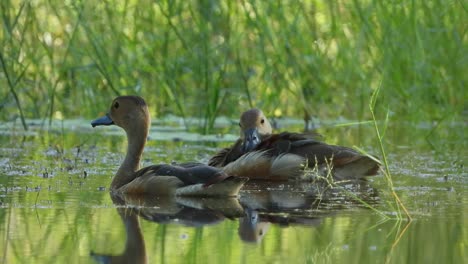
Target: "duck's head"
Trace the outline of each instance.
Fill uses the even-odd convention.
[[[261,142],[262,138],[271,134],[272,132],[272,127],[268,120],[265,116],[261,110],[255,108],[244,112],[241,116],[239,124],[241,130],[241,134],[240,136],[243,142],[242,149],[245,152],[251,151]]]
[[[116,125],[123,128],[127,133],[131,131],[147,131],[149,127],[150,121],[150,117],[149,113],[148,108],[143,98],[136,96],[119,96],[113,100],[110,109],[106,115],[91,122],[92,127],[107,125]]]

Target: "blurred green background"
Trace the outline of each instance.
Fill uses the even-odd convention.
[[[12,120],[22,117],[49,120],[56,118],[92,118],[106,110],[111,99],[117,95],[138,94],[145,98],[150,105],[153,117],[173,114],[184,117],[198,117],[204,119],[200,131],[207,134],[211,131],[216,117],[222,115],[237,118],[239,113],[253,106],[263,108],[267,114],[308,118],[333,119],[341,117],[356,120],[370,119],[368,104],[373,89],[381,88],[376,107],[377,117],[383,119],[388,111],[391,119],[411,121],[458,121],[466,114],[467,54],[467,3],[459,0],[399,1],[262,1],[250,0],[228,1],[203,0],[199,1],[153,1],[145,0],[69,1],[45,0],[27,1],[1,0],[0,5],[1,24],[0,35],[0,120]]]
[[[137,94],[147,99],[153,119],[171,115],[196,118],[201,122],[186,128],[212,134],[216,117],[223,116],[236,119],[242,111],[254,106],[262,108],[267,115],[328,120],[362,121],[372,119],[368,104],[374,90],[381,88],[374,108],[379,122],[389,115],[390,129],[384,131],[385,139],[371,135],[373,126],[356,126],[348,129],[325,127],[321,131],[332,144],[357,145],[373,154],[382,155],[376,151],[377,140],[385,144],[397,191],[416,219],[401,240],[397,234],[406,232],[399,222],[382,222],[380,217],[365,211],[358,214],[355,209],[325,218],[320,226],[312,228],[273,226],[262,244],[255,246],[242,244],[237,237],[237,223],[226,221],[220,225],[193,229],[142,222],[150,256],[160,262],[206,262],[208,254],[213,261],[244,258],[244,262],[289,260],[331,263],[353,260],[372,263],[393,257],[396,264],[406,261],[461,263],[466,259],[466,178],[466,139],[468,63],[468,3],[463,0],[392,0],[278,1],[240,0],[236,1],[62,0],[0,0],[0,125],[14,123],[15,126],[0,126],[0,173],[9,177],[0,177],[0,184],[6,192],[0,200],[0,232],[3,259],[15,262],[47,262],[64,260],[74,264],[88,261],[90,250],[118,252],[122,249],[124,230],[103,186],[108,185],[125,144],[120,137],[67,131],[63,128],[91,129],[88,121],[102,114],[116,95]],[[172,162],[207,159],[221,144],[199,140],[198,133],[192,143],[177,130],[164,127],[156,132],[167,140],[160,140],[154,133],[147,149],[147,163],[154,161]],[[16,134],[16,125],[33,126],[29,119],[50,120],[67,119],[52,126],[51,133]],[[383,199],[381,210],[394,215],[384,177],[375,177]],[[221,247],[213,257],[213,249]]]

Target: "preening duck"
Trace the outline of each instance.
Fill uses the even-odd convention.
[[[377,175],[381,163],[377,159],[362,154],[348,147],[327,144],[321,141],[317,134],[307,134],[284,132],[276,134],[272,134],[272,127],[266,117],[260,109],[250,109],[242,114],[239,122],[240,130],[240,138],[231,146],[220,151],[209,160],[208,164],[217,167],[222,167],[235,161],[240,157],[252,151],[264,151],[272,157],[276,157],[280,155],[289,154],[297,155],[305,159],[309,168],[317,167],[323,173],[330,172],[333,177],[340,180],[359,179],[365,176]]]

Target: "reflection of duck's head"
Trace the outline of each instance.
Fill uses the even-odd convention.
[[[117,211],[125,227],[126,239],[125,248],[122,254],[118,255],[113,255],[101,254],[91,251],[90,255],[93,259],[99,263],[112,264],[119,263],[131,263],[140,264],[147,263],[147,257],[144,238],[142,234],[137,213],[133,209],[126,207],[120,206],[125,204],[121,197],[111,195],[114,204],[118,205]]]
[[[261,221],[259,213],[257,211],[249,209],[245,209],[245,217],[240,218],[239,225],[238,233],[240,238],[245,242],[257,243],[261,241],[264,236],[267,232],[271,224],[268,222]]]
[[[191,163],[189,166],[175,165],[153,165],[139,170],[139,165],[140,161],[146,141],[151,121],[148,108],[143,98],[136,96],[119,96],[113,100],[108,114],[91,122],[92,126],[116,125],[124,129],[127,135],[128,145],[126,157],[117,172],[111,184],[111,189],[124,193],[149,193],[159,195],[216,196],[235,196],[248,178],[232,177],[220,169],[201,164],[195,166]]]
[[[242,150],[245,152],[253,150],[262,140],[266,136],[271,135],[272,131],[272,127],[270,123],[266,117],[260,109],[255,108],[244,112],[241,116],[239,124],[241,132],[240,133],[240,137],[243,141]]]

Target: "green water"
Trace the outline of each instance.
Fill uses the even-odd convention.
[[[434,129],[434,124],[404,124],[388,127],[385,144],[396,190],[412,216],[413,222],[388,219],[380,214],[393,218],[397,212],[383,175],[371,178],[367,182],[326,190],[317,190],[310,183],[292,184],[271,184],[247,183],[239,199],[157,199],[153,197],[128,197],[124,200],[109,195],[108,188],[112,176],[123,157],[126,143],[122,131],[116,128],[90,129],[87,119],[56,123],[49,129],[40,128],[40,122],[30,121],[31,131],[25,134],[17,123],[3,123],[0,129],[0,258],[2,263],[103,263],[110,260],[132,263],[147,259],[149,263],[459,263],[467,263],[468,174],[464,165],[467,155],[463,124],[445,124]],[[221,147],[225,146],[236,137],[233,126],[231,134],[202,136],[185,132],[178,127],[154,124],[144,156],[143,165],[159,162],[184,161],[205,161]],[[337,127],[325,123],[319,132],[325,134],[327,142],[363,148],[367,151],[378,154],[377,142],[370,126]],[[370,209],[360,201],[367,203],[378,211]]]

